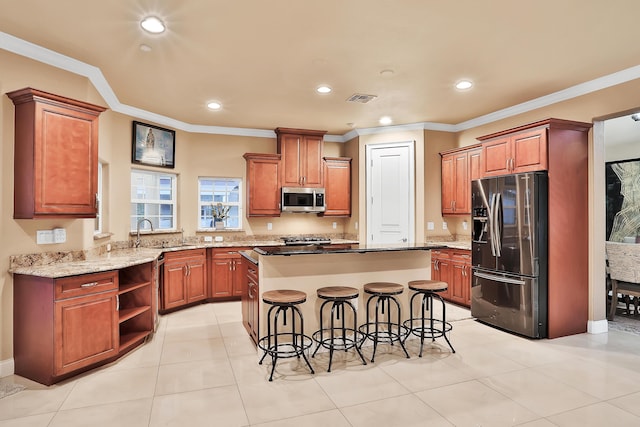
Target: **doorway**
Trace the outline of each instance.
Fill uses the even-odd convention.
[[[597,200],[605,200],[605,223],[600,225],[602,229],[602,252],[604,252],[604,241],[608,240],[621,242],[630,241],[635,242],[636,235],[640,235],[640,229],[637,225],[640,218],[637,214],[637,202],[636,197],[639,178],[637,165],[640,158],[640,117],[636,115],[640,109],[618,113],[597,120],[594,124],[594,145],[597,149],[601,139],[602,163],[593,165],[598,169],[598,175],[594,174],[594,182],[599,174],[602,180],[600,191],[595,192]],[[640,334],[640,314],[638,314],[638,297],[618,292],[619,298],[613,321],[608,322],[608,328],[630,331]],[[610,281],[607,281],[605,311],[609,313],[611,301]]]
[[[366,200],[367,226],[366,240],[368,244],[407,243],[414,243],[415,172],[414,161],[414,141],[407,141],[384,144],[371,144],[366,146]]]

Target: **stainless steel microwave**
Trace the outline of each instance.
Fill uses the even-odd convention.
[[[325,212],[325,188],[284,187],[283,187],[282,188],[281,210],[284,212],[294,212],[317,213]]]

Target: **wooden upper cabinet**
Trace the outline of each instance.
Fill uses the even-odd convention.
[[[323,137],[326,131],[321,131],[285,128],[277,128],[275,130],[277,137],[277,152],[282,156],[281,186],[286,187],[323,187],[323,165],[322,161],[323,145]]]
[[[245,153],[244,157],[246,161],[246,213],[247,217],[262,216],[269,216],[273,217],[280,216],[281,212],[280,204],[281,202],[280,184],[281,172],[281,156],[277,154]]]
[[[547,128],[540,128],[507,135],[502,135],[493,139],[487,140],[483,137],[478,139],[485,141],[482,145],[483,149],[482,155],[484,159],[484,176],[496,176],[514,173],[521,173],[542,170],[546,170],[548,166],[547,145]]]
[[[62,217],[87,218],[96,217],[98,150],[98,116],[106,108],[29,88],[7,93],[15,106],[14,199],[14,218],[20,219],[33,218]]]
[[[322,214],[325,216],[351,216],[351,158],[346,158],[324,157],[324,175],[325,197],[326,211]]]
[[[478,162],[478,156],[477,152],[478,148],[472,149],[462,149],[441,153],[442,158],[441,162],[442,184],[442,215],[463,215],[470,214],[470,183],[472,170],[472,166]]]
[[[482,152],[482,147],[477,147],[477,148],[469,150],[468,154],[469,174],[469,179],[470,181],[483,178]]]

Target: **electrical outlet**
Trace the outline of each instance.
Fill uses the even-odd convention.
[[[54,243],[54,239],[53,232],[52,230],[37,230],[36,236],[37,242],[37,244],[52,244]]]
[[[463,224],[463,229],[466,230],[467,230],[468,226],[468,225],[467,221],[463,221],[462,226]]]
[[[427,222],[427,230],[434,230],[435,227],[434,222]]]
[[[448,226],[447,227],[447,223],[446,221],[442,223],[442,228],[443,230],[447,230]]]
[[[355,225],[355,230],[358,230],[358,223],[356,220]]]
[[[337,229],[337,222],[333,222],[332,225],[333,229]]]
[[[66,230],[63,228],[57,228],[53,229],[53,235],[54,243],[62,243],[66,242]]]
[[[267,230],[272,230],[272,224],[273,223],[269,222],[267,224]]]

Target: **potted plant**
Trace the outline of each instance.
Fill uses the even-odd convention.
[[[214,225],[213,223],[215,229],[218,230],[224,229],[224,220],[229,216],[230,206],[223,206],[221,202],[216,204],[212,204],[212,213],[213,219]]]

